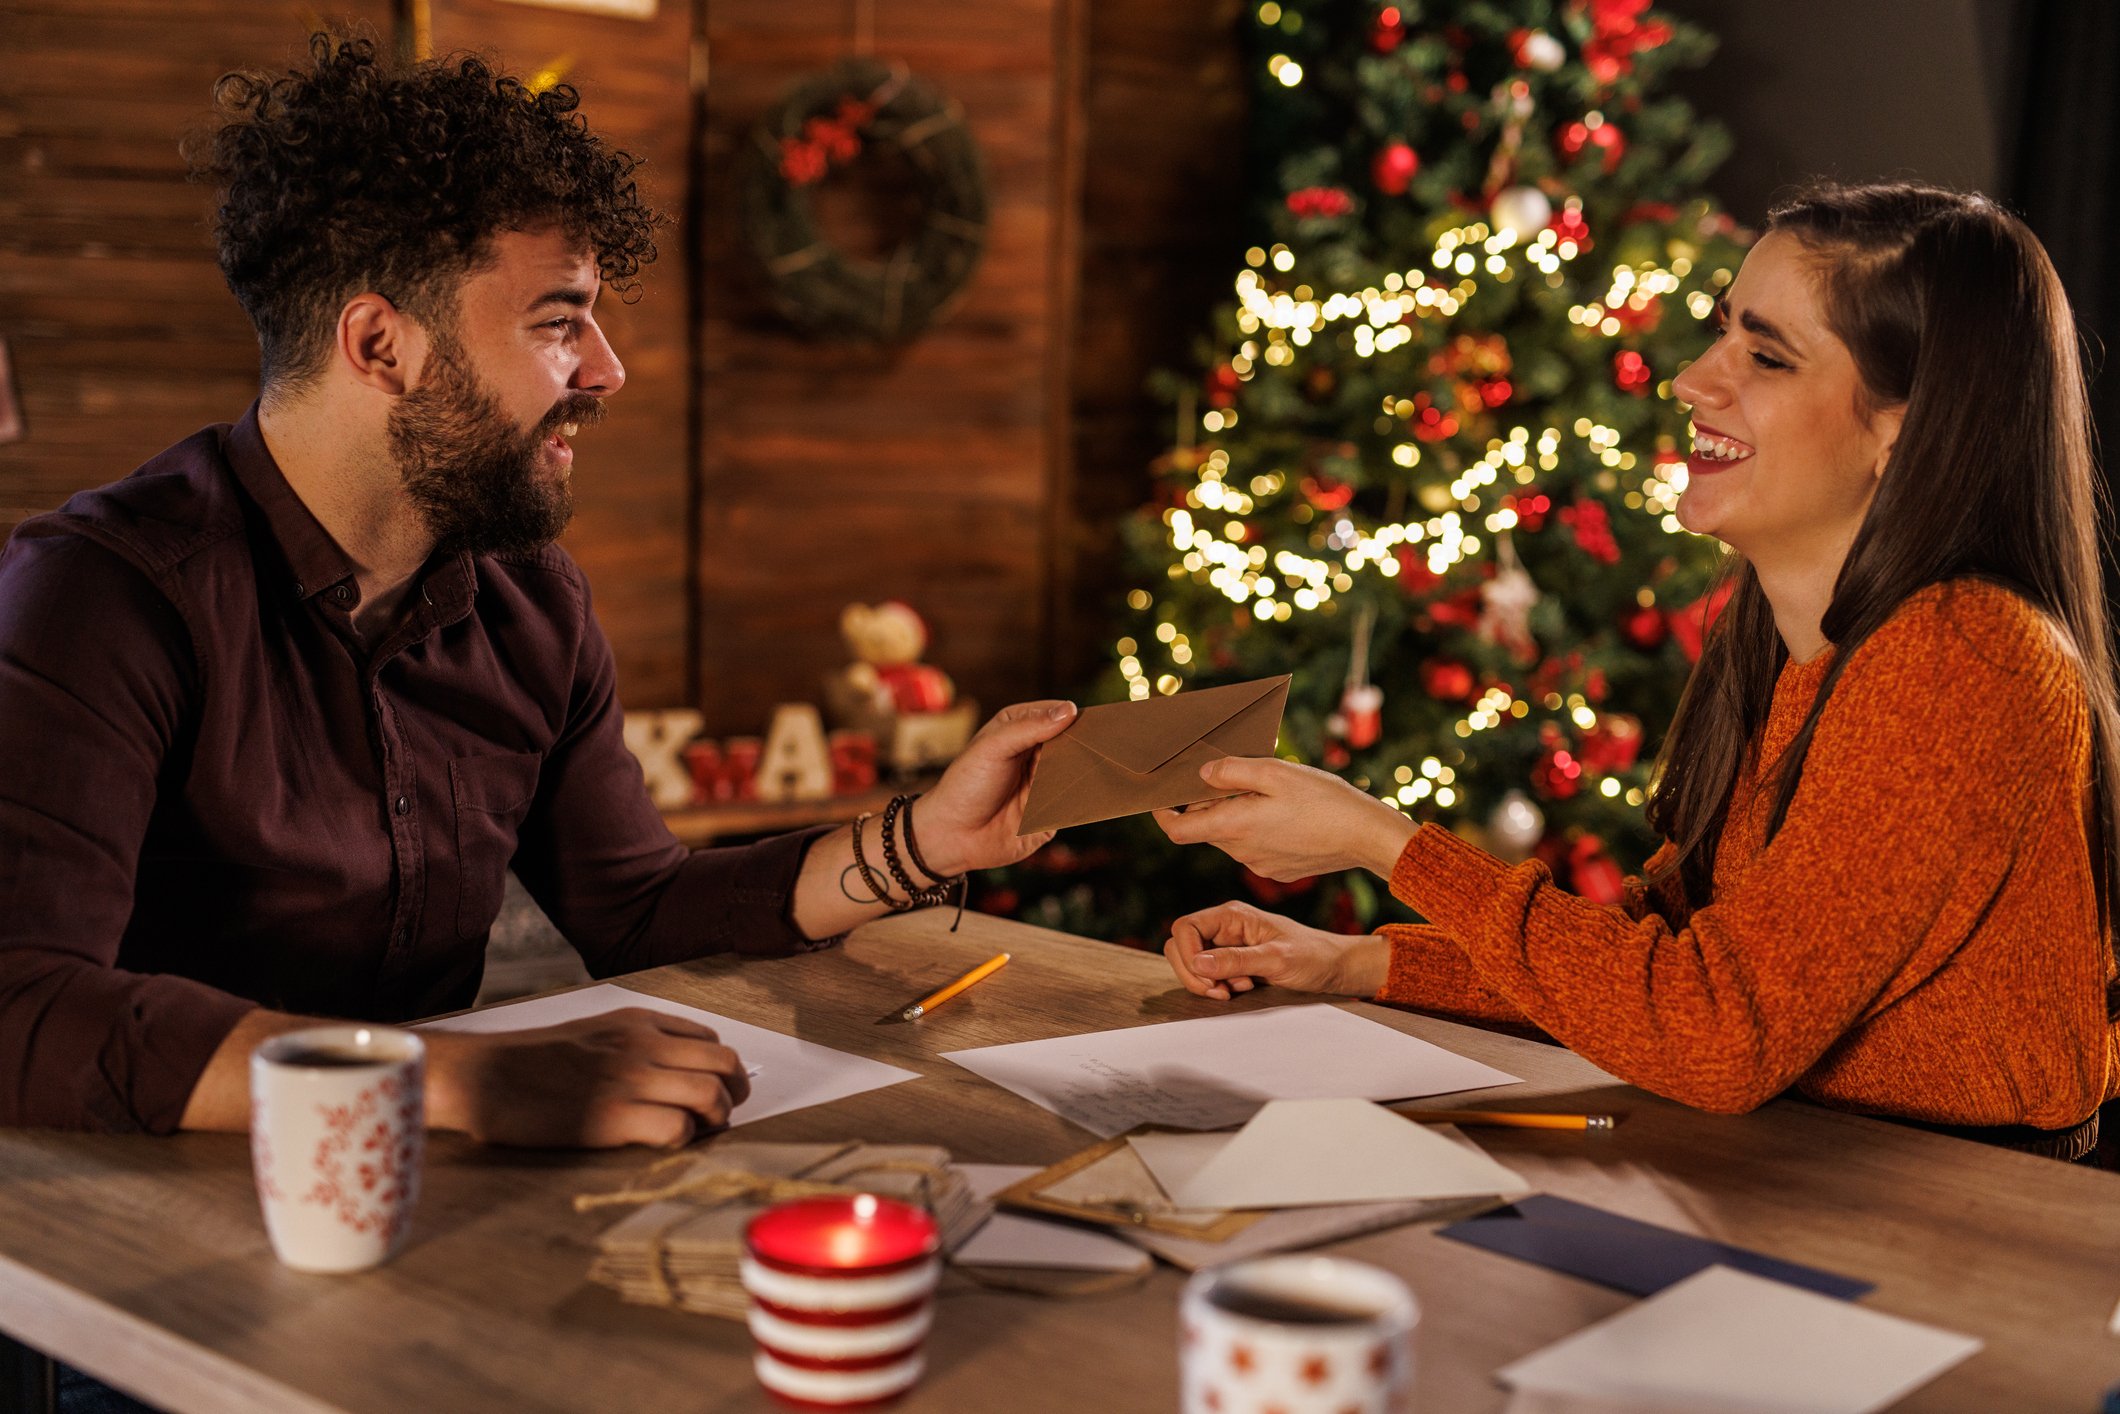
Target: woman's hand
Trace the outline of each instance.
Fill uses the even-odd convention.
[[[1388,979],[1389,945],[1380,935],[1348,936],[1308,927],[1241,902],[1229,902],[1176,920],[1164,951],[1179,981],[1194,994],[1222,1000],[1262,982],[1299,990],[1374,997]]]
[[[1000,711],[974,737],[937,784],[915,803],[914,835],[924,859],[944,878],[969,870],[1002,867],[1027,857],[1053,838],[1050,831],[1028,836],[1017,835],[1038,745],[1062,732],[1075,719],[1076,707],[1065,701],[1042,701],[1013,705]]]
[[[1263,877],[1285,882],[1360,866],[1388,878],[1416,823],[1331,773],[1273,758],[1226,757],[1203,766],[1199,775],[1209,786],[1249,793],[1155,814],[1157,822],[1175,843],[1210,843]]]

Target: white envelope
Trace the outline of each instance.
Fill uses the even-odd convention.
[[[1190,1208],[1254,1209],[1522,1194],[1530,1188],[1524,1180],[1469,1143],[1454,1141],[1364,1099],[1271,1100],[1235,1135],[1136,1135],[1129,1139],[1174,1203]]]
[[[1742,1411],[1746,1414],[1867,1414],[1887,1407],[1981,1349],[1981,1341],[1725,1267],[1713,1266],[1495,1373],[1498,1381],[1511,1388],[1561,1396],[1580,1396],[1641,1411]]]
[[[1007,1212],[997,1212],[951,1255],[951,1261],[960,1266],[993,1266],[1132,1273],[1144,1271],[1153,1263],[1147,1252],[1108,1234],[1076,1225]],[[1038,1166],[998,1165],[962,1163],[954,1165],[979,1197],[985,1198],[1039,1171]]]

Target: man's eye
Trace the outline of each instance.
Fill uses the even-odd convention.
[[[546,322],[542,327],[563,331],[570,331],[574,325],[574,320],[567,317],[562,317]]]

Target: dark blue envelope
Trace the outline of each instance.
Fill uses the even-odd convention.
[[[1650,1296],[1712,1265],[1722,1265],[1840,1299],[1854,1299],[1872,1290],[1874,1284],[1653,1225],[1549,1195],[1533,1195],[1514,1204],[1440,1229],[1442,1235],[1640,1296]]]

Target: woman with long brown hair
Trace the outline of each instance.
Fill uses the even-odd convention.
[[[1943,1126],[2072,1159],[2095,1142],[2097,1106],[2120,1090],[2120,1051],[2110,1010],[2120,737],[2098,555],[2099,498],[2077,335],[2055,270],[2030,230],[1986,199],[1913,184],[1819,188],[1776,210],[1728,293],[1720,338],[1676,380],[1695,427],[1680,521],[1731,547],[1729,605],[1713,628],[1663,749],[1647,819],[1667,840],[1618,906],[1599,906],[1559,890],[1542,864],[1505,865],[1436,825],[1421,825],[1330,775],[1284,761],[1227,759],[1202,771],[1213,785],[1248,794],[1158,818],[1175,841],[1212,843],[1273,879],[1368,866],[1430,923],[1359,938],[1317,932],[1235,902],[1178,920],[1165,952],[1187,988],[1217,998],[1262,982],[1360,995],[1467,1018],[1533,1024],[1625,1081],[1704,1109],[1740,1113],[1791,1087],[1825,1104]]]

